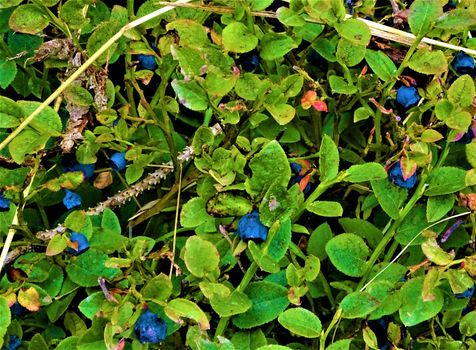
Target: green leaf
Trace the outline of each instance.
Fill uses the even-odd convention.
[[[381,240],[383,236],[382,231],[375,226],[370,222],[362,219],[354,218],[339,218],[339,223],[342,227],[346,233],[354,233],[367,240],[368,243],[371,248],[375,248]]]
[[[367,265],[366,260],[369,254],[369,250],[363,239],[355,234],[348,233],[344,233],[332,238],[326,245],[325,249],[333,265],[341,272],[349,276],[356,277],[362,277]]]
[[[302,15],[301,15],[286,7],[280,7],[276,12],[277,17],[280,22],[287,26],[302,26],[306,25],[306,22]]]
[[[56,111],[48,106],[44,108],[40,114],[36,116],[30,124],[32,128],[41,133],[42,137],[47,136],[60,136],[62,131],[62,124],[61,119]],[[34,101],[17,101],[18,105],[24,110],[25,115],[31,115],[34,111],[40,107],[41,103]]]
[[[184,227],[192,228],[197,226],[210,220],[210,217],[206,210],[206,201],[200,197],[196,197],[191,199],[186,203],[182,207],[180,215],[180,224]]]
[[[222,36],[224,47],[228,51],[239,53],[243,53],[248,52],[252,50],[256,47],[258,43],[258,39],[246,26],[246,25],[240,22],[232,22],[226,26],[223,30]]]
[[[470,337],[476,334],[476,311],[471,311],[462,317],[459,323],[459,329],[462,335]]]
[[[31,339],[28,346],[28,350],[47,350],[49,349],[48,345],[45,340],[41,334],[37,333]]]
[[[437,19],[443,12],[441,2],[438,0],[416,0],[411,4],[408,18],[408,22],[412,33],[417,36],[424,35],[429,32],[432,27]]]
[[[414,206],[410,211],[405,218],[403,222],[397,229],[395,237],[396,241],[403,245],[409,244],[412,241],[411,245],[417,245],[422,244],[424,240],[423,236],[420,236],[414,239],[417,235],[429,225],[426,221],[426,212],[424,206]]]
[[[469,164],[474,168],[476,168],[476,142],[473,138],[473,141],[465,146],[466,157],[468,161]]]
[[[57,178],[52,179],[48,181],[44,184],[44,187],[53,192],[57,192],[64,188],[69,189],[75,189],[84,181],[84,177],[83,172],[79,171],[63,173]]]
[[[367,49],[366,51],[365,58],[370,67],[375,74],[382,80],[386,82],[393,79],[397,70],[397,69],[394,63],[384,52]]]
[[[336,55],[339,60],[348,67],[352,67],[360,63],[364,58],[366,54],[366,50],[365,46],[362,46],[345,39],[346,38],[341,38],[338,43]]]
[[[464,269],[449,269],[444,273],[444,277],[449,281],[450,286],[453,293],[461,293],[465,292],[469,288],[474,287],[474,282],[473,280]]]
[[[351,339],[345,339],[343,340],[339,340],[330,345],[331,346],[326,347],[326,350],[349,350],[351,341]]]
[[[444,217],[453,207],[455,199],[455,195],[442,195],[440,196],[432,196],[428,198],[426,209],[426,218],[429,223],[434,222]]]
[[[267,344],[266,337],[261,329],[257,328],[249,331],[239,331],[234,333],[231,339],[235,347],[235,350],[251,350],[256,349]]]
[[[200,47],[208,44],[209,42],[208,36],[205,27],[198,22],[193,20],[187,19],[178,19],[171,22],[166,25],[166,31],[176,30],[180,38],[180,45],[187,46],[196,46]]]
[[[291,106],[287,104],[281,103],[283,104],[278,104],[274,105],[270,104],[264,104],[265,107],[271,115],[279,125],[285,125],[291,122],[294,118],[296,112],[294,108]]]
[[[325,247],[328,242],[333,236],[330,226],[326,223],[323,223],[316,228],[312,233],[309,239],[307,247],[307,253],[313,255],[317,257],[321,260],[324,260],[327,256],[326,252]]]
[[[195,303],[189,300],[181,298],[176,299],[172,300],[164,307],[165,314],[172,320],[178,323],[182,322],[181,318],[189,318],[193,320],[197,323],[201,330],[206,330],[210,329],[210,325],[206,315]]]
[[[172,288],[173,288],[171,280],[165,274],[161,273],[160,275],[154,277],[150,280],[146,284],[141,291],[142,296],[147,299],[153,300],[164,301],[169,298],[172,292]]]
[[[192,236],[187,239],[184,249],[184,261],[189,271],[196,277],[203,277],[215,271],[218,267],[220,256],[214,244],[203,239],[197,236]]]
[[[97,313],[101,308],[102,304],[105,300],[105,295],[101,292],[94,292],[84,299],[79,303],[78,307],[82,314],[87,318],[91,320],[94,318]]]
[[[279,272],[280,268],[279,269],[278,261],[274,260],[272,257],[260,250],[256,243],[251,240],[248,244],[248,248],[254,261],[259,267],[262,270],[269,273],[275,273]]]
[[[355,94],[357,92],[357,88],[353,85],[348,83],[345,79],[339,76],[334,75],[330,75],[328,79],[331,88],[333,93],[335,93],[349,95]]]
[[[428,187],[424,194],[428,196],[432,196],[450,194],[461,190],[466,187],[465,182],[465,178],[466,172],[462,169],[454,167],[441,167],[432,171],[428,179]]]
[[[266,33],[261,41],[260,46],[260,56],[265,60],[273,60],[283,58],[288,52],[297,47],[296,42],[289,36],[283,33]]]
[[[262,281],[258,282],[250,283],[245,291],[252,303],[251,308],[246,312],[235,317],[233,320],[234,325],[242,329],[247,329],[259,326],[269,322],[277,318],[286,308],[290,304],[287,295],[288,292],[286,288],[277,284],[269,282]]]
[[[16,32],[24,33],[29,34],[35,34],[40,32],[48,26],[49,22],[47,15],[37,6],[33,4],[27,4],[25,5],[21,5],[16,8],[15,9],[9,19],[9,24],[10,28]]]
[[[446,12],[438,18],[435,24],[436,28],[447,30],[453,33],[461,32],[467,29],[467,28],[476,24],[476,18],[474,15],[474,10],[470,9],[464,9],[458,8]]]
[[[200,288],[205,296],[210,300],[210,303],[215,312],[222,317],[228,317],[246,312],[251,306],[251,302],[245,293],[236,290],[232,291],[223,284],[206,282],[200,282]]]
[[[342,311],[342,317],[351,319],[358,318],[362,318],[366,316],[376,309],[380,304],[379,300],[374,297],[368,293],[364,292],[354,292],[345,296],[342,300],[340,304]]]
[[[86,46],[88,52],[93,53],[97,51],[115,34],[120,30],[121,25],[116,21],[104,21],[95,28],[94,31],[88,39]],[[110,46],[108,50],[100,56],[97,60],[98,64],[103,64],[107,62],[113,62],[120,56],[116,51],[119,45],[117,42]]]
[[[327,217],[333,217],[342,216],[343,212],[343,208],[339,202],[323,201],[314,201],[316,202],[309,203],[306,207],[307,210],[317,215]]]
[[[16,127],[21,122],[18,120],[24,117],[24,112],[22,108],[14,101],[4,96],[0,96],[0,128],[11,128]]]
[[[316,338],[320,336],[322,329],[322,325],[320,320],[314,313],[304,308],[299,307],[295,308],[289,309],[280,314],[278,318],[278,322],[285,328],[289,330],[293,334],[307,338]]]
[[[98,282],[97,281],[99,277],[103,277],[107,279],[112,279],[120,274],[121,270],[117,268],[108,268],[104,266],[109,256],[95,249],[90,249],[83,253],[70,263],[66,268],[69,278],[75,283],[84,287],[90,287],[97,286]]]
[[[280,261],[285,255],[288,249],[289,245],[291,241],[292,233],[292,226],[290,218],[277,221],[272,225],[269,231],[268,236],[272,238],[268,246],[268,255],[276,261]]]
[[[0,348],[3,344],[3,340],[9,326],[11,322],[11,317],[10,308],[9,308],[7,299],[4,296],[0,295]]]
[[[278,345],[266,345],[258,348],[255,350],[292,350],[292,348],[286,346]]]
[[[63,93],[64,96],[67,101],[75,105],[84,107],[88,107],[92,105],[94,101],[93,97],[89,91],[82,87],[81,87],[79,83],[73,83],[68,86]]]
[[[448,66],[447,61],[444,53],[440,50],[431,50],[431,51],[427,48],[423,48],[416,51],[412,56],[408,64],[410,68],[419,73],[426,74],[440,74],[448,70]]]
[[[279,142],[274,140],[266,144],[259,153],[255,155],[249,163],[249,166],[252,172],[252,177],[247,179],[245,183],[246,189],[250,195],[255,196],[266,193],[271,184],[280,185],[286,188],[291,176],[291,171],[287,157]]]
[[[320,178],[321,182],[332,180],[337,176],[339,167],[339,153],[336,145],[332,139],[328,136],[324,134],[321,144],[320,151],[319,164],[319,168]]]
[[[468,74],[460,76],[456,81],[454,81],[448,90],[448,97],[449,101],[456,105],[463,107],[469,107],[472,103],[475,96],[475,88],[473,80]]]
[[[371,33],[369,27],[363,22],[357,19],[350,18],[336,25],[335,28],[341,37],[342,37],[356,45],[366,46],[370,43]]]
[[[67,244],[68,240],[64,237],[61,235],[56,235],[49,241],[45,254],[47,256],[54,256],[59,254],[64,251],[67,247]]]
[[[3,0],[0,4],[0,9],[13,7],[18,5],[23,1],[21,0]],[[2,338],[1,336],[0,338]]]
[[[284,222],[286,218],[290,217],[300,210],[300,208],[304,201],[304,195],[300,191],[298,186],[294,186],[287,190],[287,186],[282,181],[280,184],[272,183],[261,202],[259,209],[261,222],[267,226],[271,226],[277,220]]]
[[[384,168],[381,164],[372,162],[367,162],[369,163],[353,165],[346,171],[346,177],[343,179],[346,181],[355,183],[368,181],[373,180],[378,180],[387,178],[388,175]]]
[[[398,219],[399,215],[400,208],[406,199],[408,194],[406,190],[396,186],[390,183],[389,179],[383,179],[379,180],[375,180],[371,181],[371,186],[378,201],[383,210],[393,219]]]
[[[428,238],[422,243],[421,247],[423,252],[427,259],[437,265],[444,266],[450,264],[454,260],[454,256],[448,253],[441,248],[438,244],[435,238]]]
[[[4,57],[0,57],[0,88],[5,89],[13,82],[17,73],[17,69],[16,64],[14,60],[8,60]],[[0,124],[4,124],[4,121],[1,121]]]
[[[434,290],[435,299],[430,301],[425,301],[422,299],[423,283],[423,278],[420,277],[410,280],[403,285],[400,291],[400,298],[402,301],[402,306],[399,310],[400,318],[404,325],[408,327],[413,326],[430,319],[438,314],[443,307],[444,297],[439,289]]]
[[[31,129],[27,128],[21,132],[9,143],[8,148],[13,160],[18,164],[20,164],[24,161],[26,154],[32,154],[42,149],[44,145],[49,137],[49,135],[43,136]]]
[[[472,117],[470,113],[466,111],[456,110],[458,111],[452,111],[454,112],[450,115],[448,117],[445,121],[446,125],[451,128],[461,132],[466,132],[466,131],[471,124],[472,120]]]
[[[82,233],[88,237],[91,235],[93,230],[92,223],[90,216],[86,215],[84,211],[75,210],[69,214],[66,218],[64,223],[65,227],[73,231]]]
[[[192,110],[197,111],[202,111],[208,109],[208,103],[207,94],[205,90],[199,86],[196,81],[173,80],[171,84],[173,89],[177,95],[180,103],[186,107]]]
[[[368,119],[369,117],[374,115],[371,109],[370,108],[362,107],[358,107],[354,112],[354,120],[353,118],[354,123],[356,123],[360,121]]]
[[[222,217],[225,216],[243,216],[248,213],[252,211],[253,207],[249,199],[243,197],[229,192],[222,192],[213,197],[208,200],[207,205],[207,212],[213,215]]]

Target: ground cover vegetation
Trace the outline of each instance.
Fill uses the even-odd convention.
[[[476,300],[473,296],[476,273],[476,198],[475,41],[476,2],[469,0],[247,0],[179,1],[171,5],[162,1],[40,0],[0,0],[0,348],[9,350],[190,349],[196,350],[365,349],[476,349]]]

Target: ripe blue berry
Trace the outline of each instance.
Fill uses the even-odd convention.
[[[166,338],[167,334],[167,327],[164,321],[151,311],[149,310],[145,310],[138,319],[134,327],[134,330],[141,344],[149,343],[153,344],[157,344],[161,342]]]
[[[244,53],[239,57],[238,62],[241,66],[243,70],[250,72],[251,72],[257,69],[259,65],[259,58],[256,54],[252,53]]]
[[[295,162],[294,162],[290,164],[292,172],[295,174],[299,174],[300,173],[302,169],[302,165]]]
[[[456,292],[455,297],[459,299],[469,298],[473,296],[475,290],[475,286],[474,285],[468,288],[468,289],[461,293],[457,293]]]
[[[256,242],[262,242],[266,240],[268,232],[267,228],[260,222],[259,214],[257,210],[253,210],[252,212],[243,216],[240,220],[238,224],[238,228],[237,233],[240,238],[245,241],[252,240]]]
[[[404,179],[402,171],[400,164],[400,162],[397,162],[393,165],[392,165],[388,171],[388,175],[391,182],[396,185],[403,188],[410,189],[414,187],[417,181],[417,173],[415,172],[411,177],[406,180]]]
[[[81,233],[75,232],[73,230],[70,236],[70,240],[71,242],[75,242],[78,244],[77,249],[77,250],[72,248],[68,248],[68,252],[72,253],[74,255],[79,255],[89,249],[89,242],[85,235]]]
[[[461,51],[457,54],[451,64],[451,65],[455,71],[458,75],[470,74],[474,72],[475,66],[475,62],[473,57]]]
[[[10,308],[11,315],[14,316],[20,316],[26,312],[28,310],[20,304],[19,304],[17,300]]]
[[[5,350],[16,350],[20,347],[22,342],[18,336],[12,335],[14,336],[10,336],[8,344],[5,348]]]
[[[126,167],[126,165],[125,152],[115,152],[110,158],[111,162],[111,166],[114,171],[120,171],[125,169]]]
[[[82,199],[80,195],[76,193],[69,190],[65,189],[65,195],[63,199],[63,203],[68,210],[81,205],[82,201]]]
[[[421,97],[420,96],[416,88],[412,86],[408,87],[404,86],[400,86],[402,87],[398,88],[396,97],[397,103],[401,105],[402,107],[407,108],[417,105]]]
[[[138,57],[138,59],[143,69],[152,70],[154,70],[158,68],[158,64],[157,63],[154,55],[149,55],[139,54]]]
[[[0,192],[0,212],[4,212],[9,210],[10,208],[10,201],[9,199],[5,197],[3,192]]]
[[[354,5],[352,0],[344,0],[344,2],[350,15],[353,15],[354,11],[353,6]]]

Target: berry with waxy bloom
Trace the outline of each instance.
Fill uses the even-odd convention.
[[[149,310],[145,310],[140,316],[137,321],[134,327],[134,330],[142,345],[143,344],[148,343],[153,344],[157,344],[161,342],[166,338],[167,334],[167,327],[164,321],[154,313]]]
[[[149,70],[154,70],[158,68],[158,64],[157,63],[154,55],[150,55],[140,54],[138,55],[138,59],[142,67],[143,68]]]
[[[19,337],[15,335],[11,335],[13,336],[10,336],[7,346],[6,345],[5,350],[16,350],[20,347],[22,342],[21,341]]]
[[[80,195],[74,192],[67,189],[65,189],[65,194],[63,199],[63,203],[65,207],[69,210],[76,207],[80,206],[82,202],[82,199]]]
[[[451,65],[452,67],[458,75],[470,74],[474,72],[475,66],[475,62],[473,57],[469,55],[462,51],[460,51],[455,57],[452,62]]]
[[[125,157],[125,152],[116,152],[110,157],[112,169],[115,171],[121,171],[125,169],[126,167],[126,162],[127,164]]]
[[[237,63],[241,66],[243,70],[248,72],[252,72],[258,68],[260,62],[259,60],[259,56],[254,53],[243,53],[245,54],[241,54],[237,61]]]
[[[268,233],[268,229],[260,222],[259,214],[257,210],[253,210],[252,212],[243,216],[240,220],[238,224],[238,228],[237,233],[240,238],[245,241],[252,240],[256,242],[262,242],[266,240]]]
[[[0,192],[0,212],[4,212],[9,210],[10,208],[10,201],[9,199],[5,197],[3,192]]]
[[[414,187],[417,181],[418,176],[416,172],[414,173],[409,177],[405,179],[402,171],[400,162],[395,162],[388,170],[388,176],[391,182],[396,185],[403,188],[410,189]]]
[[[87,238],[84,234],[77,232],[72,231],[71,235],[70,236],[70,241],[77,247],[69,248],[68,247],[68,252],[72,253],[74,255],[79,255],[88,250],[90,246]]]
[[[455,297],[459,299],[469,298],[473,296],[475,290],[475,286],[474,285],[470,287],[463,292],[461,293],[457,293],[456,292]]]
[[[404,85],[397,89],[396,99],[398,104],[405,108],[409,108],[414,106],[417,105],[421,98],[419,94],[417,89],[415,87],[411,86],[408,87]]]

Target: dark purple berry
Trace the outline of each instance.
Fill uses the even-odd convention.
[[[81,205],[82,201],[82,199],[80,195],[72,191],[65,189],[65,195],[63,199],[63,203],[68,210],[77,207]]]
[[[79,255],[89,249],[89,242],[86,236],[81,233],[75,232],[73,230],[70,236],[70,240],[71,242],[75,242],[78,244],[77,249],[69,248],[68,251],[74,255]]]
[[[134,327],[134,330],[141,344],[149,343],[153,344],[157,344],[161,342],[166,338],[167,334],[167,327],[164,321],[151,311],[149,310],[145,310],[138,319]]]
[[[475,66],[475,62],[473,57],[469,55],[464,52],[460,51],[455,57],[452,62],[451,65],[452,67],[458,75],[470,74],[474,72]]]
[[[114,171],[121,171],[125,169],[126,167],[126,165],[125,152],[115,152],[110,158],[111,162],[111,166]]]
[[[354,9],[353,7],[354,5],[352,0],[344,0],[344,2],[347,8],[349,14],[352,15],[354,14]]]
[[[405,108],[408,108],[417,105],[421,98],[416,88],[412,86],[408,87],[404,86],[402,86],[397,90],[396,99],[398,104]]]
[[[4,212],[9,211],[10,207],[10,201],[9,199],[5,197],[3,192],[0,192],[0,212]]]
[[[395,185],[403,188],[410,189],[414,187],[417,181],[417,173],[415,172],[412,176],[405,180],[403,176],[403,173],[400,164],[400,162],[397,162],[389,168],[388,172],[389,180]]]
[[[138,59],[143,69],[152,70],[154,70],[158,68],[158,64],[157,63],[154,55],[149,55],[139,54],[138,57]]]
[[[267,228],[260,222],[259,214],[257,210],[253,210],[252,212],[243,216],[240,220],[238,224],[238,228],[237,233],[240,238],[245,241],[252,240],[256,242],[262,242],[266,240],[268,232]]]
[[[469,298],[473,296],[475,290],[475,286],[474,285],[468,288],[468,289],[461,293],[457,293],[456,292],[455,297],[459,299]]]
[[[11,315],[14,316],[20,316],[26,312],[28,310],[16,301],[10,308]]]
[[[450,11],[456,9],[457,6],[454,0],[449,0],[446,5],[443,6],[443,9],[445,12]]]

